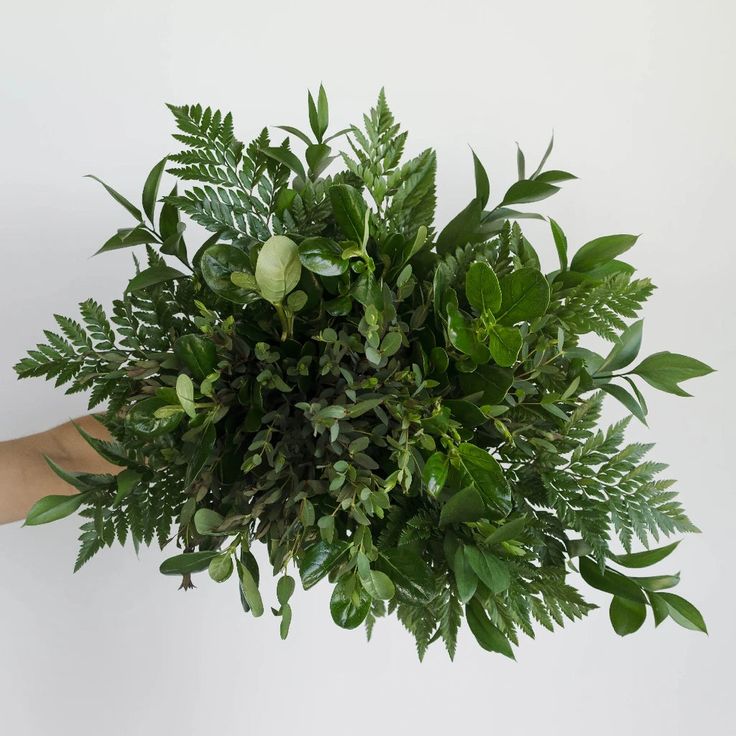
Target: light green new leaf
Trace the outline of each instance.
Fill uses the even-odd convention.
[[[441,452],[435,452],[426,462],[423,469],[422,478],[425,486],[430,496],[437,498],[445,484],[448,474],[449,462],[447,456]]]
[[[191,418],[196,418],[196,409],[194,399],[194,387],[191,378],[186,374],[181,374],[177,377],[176,386],[176,392],[179,402],[187,415]]]
[[[278,235],[270,238],[266,241],[259,252],[255,270],[255,277],[261,296],[272,304],[281,304],[285,298],[298,284],[301,274],[301,263],[299,259],[299,251],[295,242],[284,236]]]
[[[495,324],[490,330],[488,335],[490,354],[497,365],[503,367],[511,367],[516,361],[523,342],[522,336],[518,328],[505,326],[500,324]]]

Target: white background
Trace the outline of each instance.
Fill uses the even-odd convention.
[[[438,646],[419,665],[410,638],[396,622],[381,622],[370,646],[362,633],[338,630],[328,617],[328,584],[296,597],[292,634],[285,644],[278,639],[276,619],[243,616],[234,584],[215,585],[202,576],[199,589],[185,594],[156,570],[163,553],[115,549],[101,554],[77,575],[70,574],[76,549],[76,520],[38,528],[0,528],[0,731],[15,736],[58,734],[121,736],[215,733],[473,733],[733,734],[733,531],[736,514],[733,489],[734,249],[733,224],[736,111],[733,92],[735,11],[729,0],[600,2],[234,2],[2,2],[0,141],[0,275],[0,440],[37,431],[84,412],[82,397],[67,397],[40,380],[16,383],[10,366],[52,325],[51,312],[73,314],[76,303],[89,296],[108,302],[121,292],[131,268],[127,252],[87,258],[118,227],[127,225],[126,214],[83,174],[93,172],[135,198],[150,167],[173,148],[171,118],[162,103],[200,102],[233,110],[239,135],[248,140],[266,123],[306,125],[306,87],[326,83],[336,125],[355,121],[385,84],[394,113],[411,130],[410,152],[433,144],[439,152],[439,223],[465,205],[472,191],[471,143],[489,170],[496,199],[515,176],[514,140],[520,140],[534,166],[554,127],[558,144],[549,164],[580,175],[544,208],[562,224],[575,247],[595,236],[617,232],[644,233],[631,260],[659,286],[646,311],[644,353],[667,349],[699,356],[720,372],[688,385],[697,398],[681,399],[649,390],[651,429],[633,428],[631,437],[658,441],[656,457],[668,461],[688,510],[705,533],[688,538],[663,571],[683,571],[682,592],[703,609],[711,631],[709,638],[666,624],[620,640],[610,629],[605,608],[561,632],[522,642],[516,663],[482,652],[465,633],[454,665]],[[539,251],[554,253],[546,230],[528,230]]]

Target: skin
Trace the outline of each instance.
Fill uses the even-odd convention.
[[[96,473],[118,473],[120,468],[109,463],[98,455],[81,436],[70,421],[47,431],[0,443],[0,524],[24,519],[33,504],[42,497],[53,494],[71,495],[77,491],[63,481],[51,470],[44,459],[44,454],[66,470]],[[78,418],[74,422],[95,438],[110,440],[109,432],[91,415]]]

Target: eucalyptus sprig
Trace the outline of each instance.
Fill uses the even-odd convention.
[[[545,168],[553,143],[531,175],[519,150],[517,179],[491,207],[490,177],[474,153],[475,193],[467,206],[437,233],[434,223],[436,157],[431,148],[405,159],[406,134],[395,121],[382,93],[361,124],[331,134],[327,96],[321,86],[316,100],[308,95],[309,132],[280,125],[289,136],[275,143],[266,128],[247,146],[235,137],[231,115],[199,106],[171,106],[182,150],[159,161],[144,182],[141,209],[103,182],[132,220],[98,250],[144,247],[145,257],[109,316],[92,299],[81,303],[81,321],[56,315],[57,329],[15,366],[20,377],[41,376],[90,394],[90,408],[108,404],[100,419],[114,437],[107,443],[79,430],[86,441],[121,471],[115,475],[51,468],[78,491],[74,496],[49,496],[33,506],[26,524],[41,524],[79,511],[83,519],[76,570],[99,550],[114,543],[177,545],[181,551],[162,562],[161,573],[178,577],[185,589],[205,569],[218,584],[235,576],[242,607],[256,618],[266,612],[253,545],[263,542],[278,585],[274,614],[285,639],[291,622],[296,572],[306,590],[327,577],[333,586],[330,610],[336,624],[349,629],[365,624],[369,637],[378,618],[392,612],[415,637],[420,657],[439,638],[453,657],[463,616],[481,647],[511,657],[520,633],[534,636],[534,623],[552,629],[595,609],[574,585],[580,582],[610,594],[612,627],[623,636],[640,628],[650,610],[656,625],[669,618],[688,628],[707,630],[698,609],[669,590],[679,582],[679,574],[638,576],[630,572],[662,561],[678,544],[650,547],[671,534],[696,531],[661,472],[665,466],[645,458],[652,445],[623,442],[627,419],[600,430],[601,400],[611,395],[642,423],[648,414],[641,383],[682,396],[681,382],[712,372],[708,365],[683,355],[662,351],[639,360],[642,335],[641,307],[655,287],[621,259],[638,237],[622,233],[595,238],[570,254],[562,227],[547,219],[560,266],[547,274],[518,221],[545,217],[522,208],[554,195],[573,174]],[[212,233],[196,250],[186,244],[188,219]],[[591,333],[611,343],[600,355],[583,344]]]

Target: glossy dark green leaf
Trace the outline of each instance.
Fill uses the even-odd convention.
[[[302,241],[299,245],[299,257],[303,266],[313,272],[323,276],[338,276],[346,272],[350,262],[342,258],[342,249],[337,242],[323,237],[310,237]]]
[[[359,243],[363,241],[365,216],[367,206],[360,192],[350,185],[339,184],[329,187],[329,197],[335,219],[340,229],[347,239]]]
[[[207,570],[212,559],[221,554],[218,550],[211,550],[209,551],[204,551],[184,553],[169,558],[162,562],[159,569],[162,574],[169,575],[179,575],[190,574]]]
[[[152,437],[158,436],[172,432],[178,427],[182,417],[181,412],[162,418],[156,417],[154,413],[168,403],[158,398],[152,397],[138,402],[132,407],[125,420],[128,428],[135,433],[143,436]]]
[[[445,399],[442,404],[448,407],[451,411],[453,417],[466,426],[475,428],[487,422],[488,418],[475,403],[459,399]]]
[[[529,321],[544,314],[549,303],[550,294],[548,282],[542,273],[533,268],[522,268],[505,276],[500,282],[502,297],[500,312],[498,316],[499,321],[508,325],[523,321]]]
[[[88,174],[85,178],[90,178],[102,185],[111,197],[128,211],[134,218],[140,222],[143,222],[143,216],[139,209],[132,204],[132,203],[103,181],[94,175]]]
[[[683,355],[664,351],[652,355],[646,358],[634,368],[632,372],[638,375],[653,387],[666,392],[681,396],[691,396],[679,386],[681,382],[713,373],[713,369],[699,360]]]
[[[330,572],[348,550],[348,544],[342,541],[337,541],[329,544],[324,541],[319,541],[306,549],[299,564],[299,570],[302,583],[305,590],[312,587]]]
[[[496,652],[515,660],[515,657],[510,642],[500,629],[492,623],[487,613],[479,601],[475,598],[466,605],[466,618],[471,631],[481,647],[487,651]]]
[[[259,252],[255,270],[255,277],[261,296],[273,304],[281,304],[289,293],[296,288],[301,276],[301,264],[299,258],[299,251],[295,242],[284,236],[277,235],[270,238],[266,241]]]
[[[536,202],[547,198],[559,191],[559,187],[538,179],[536,180],[526,180],[518,181],[509,188],[505,194],[500,206]]]
[[[622,637],[635,632],[642,626],[646,618],[646,605],[642,602],[636,602],[624,597],[614,596],[611,601],[609,609],[609,617],[612,625],[616,633]]]
[[[201,381],[216,369],[217,362],[217,354],[216,347],[211,338],[198,334],[189,334],[180,336],[174,344],[174,352],[179,361],[191,371],[192,375],[197,381]]]
[[[583,580],[594,588],[640,603],[647,601],[640,587],[629,578],[608,568],[601,572],[599,566],[590,557],[580,557],[579,569]]]
[[[680,596],[672,593],[666,593],[662,592],[655,595],[667,605],[670,617],[681,626],[694,630],[700,631],[707,634],[707,627],[701,614],[693,604]]]
[[[440,526],[444,526],[457,523],[478,521],[486,514],[486,506],[483,499],[474,486],[470,486],[459,491],[452,495],[442,508],[440,516]]]
[[[482,583],[493,593],[498,594],[507,589],[510,583],[510,574],[508,566],[505,562],[486,550],[470,545],[465,545],[464,552],[468,563]]]
[[[431,599],[435,592],[435,585],[432,570],[417,552],[408,545],[403,545],[396,548],[383,549],[376,565],[381,571],[386,573],[395,586],[397,598],[401,601],[416,604],[425,604]]]
[[[203,279],[211,291],[217,295],[229,301],[240,304],[248,304],[261,297],[252,289],[244,289],[235,285],[230,278],[234,272],[250,272],[251,264],[245,252],[234,246],[222,244],[215,244],[208,247],[201,255],[199,263]]]
[[[486,312],[497,313],[501,305],[501,291],[499,282],[493,269],[486,262],[474,262],[469,268],[466,275],[466,295],[470,304],[481,314]]]
[[[515,364],[522,345],[522,336],[518,328],[496,324],[490,330],[488,336],[488,342],[491,356],[496,364],[502,367],[509,367]]]
[[[617,563],[628,568],[642,568],[650,566],[666,558],[676,549],[680,540],[662,547],[635,553],[616,555],[611,555],[612,559]]]
[[[370,610],[372,599],[366,590],[352,580],[342,578],[336,584],[330,600],[330,609],[333,620],[340,627],[346,629],[353,629],[359,626],[366,618]]]
[[[67,517],[77,510],[84,500],[84,495],[80,493],[72,495],[49,495],[40,499],[32,506],[25,519],[24,526],[40,525]]]
[[[598,267],[603,266],[631,248],[636,242],[639,236],[626,234],[620,234],[600,237],[586,243],[575,253],[570,264],[571,271],[589,272]]]
[[[144,270],[131,279],[126,290],[128,292],[132,292],[143,289],[149,288],[158,284],[187,277],[184,273],[172,267],[163,265],[155,265]]]
[[[157,164],[152,169],[145,181],[142,196],[143,209],[151,222],[154,221],[155,208],[161,177],[165,169],[167,158],[164,158]]]
[[[459,444],[458,451],[459,457],[463,467],[479,492],[488,504],[504,512],[510,511],[511,505],[510,491],[502,469],[496,460],[485,450],[467,442]]]
[[[434,452],[424,465],[422,477],[425,486],[429,495],[435,498],[439,495],[446,482],[449,465],[448,457],[443,452]]]
[[[368,569],[359,573],[360,580],[363,587],[372,599],[379,600],[389,600],[393,598],[395,594],[395,587],[393,583],[386,573],[372,569]]]

